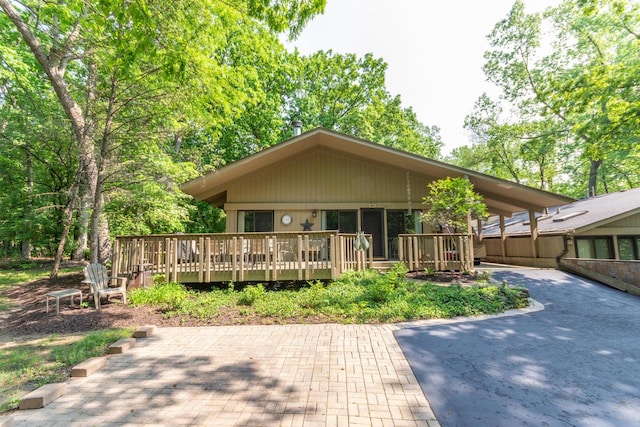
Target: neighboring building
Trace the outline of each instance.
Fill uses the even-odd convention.
[[[345,233],[353,233],[360,230],[373,236],[373,256],[377,259],[394,259],[397,255],[397,236],[406,233],[428,233],[432,231],[418,220],[428,183],[447,177],[467,177],[474,185],[475,190],[482,195],[491,213],[506,216],[525,210],[542,212],[548,207],[569,202],[573,199],[528,187],[321,128],[316,128],[181,185],[182,190],[197,199],[206,201],[213,206],[223,208],[227,214],[226,232],[277,232],[335,230]]]
[[[600,259],[633,260],[640,260],[640,188],[618,192],[576,201],[572,203],[551,208],[545,213],[536,213],[538,256],[534,258],[531,252],[531,227],[529,213],[521,212],[504,221],[505,245],[501,244],[500,222],[498,217],[493,217],[483,224],[482,240],[486,247],[487,260],[506,263],[556,267],[556,257]]]

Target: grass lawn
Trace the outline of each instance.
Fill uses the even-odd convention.
[[[89,358],[106,354],[107,346],[121,338],[131,337],[132,329],[119,329],[93,332],[85,335],[58,336],[54,335],[47,337],[7,343],[0,348],[0,412],[17,408],[20,397],[44,384],[63,381],[67,378],[72,367]]]
[[[107,346],[121,338],[131,336],[132,329],[118,329],[116,330],[98,331],[87,334],[75,335],[54,335],[14,341],[0,342],[0,412],[17,409],[20,397],[44,384],[65,380],[73,366],[91,357],[106,354]],[[22,262],[20,263],[3,263],[0,273],[0,292],[15,286],[35,281],[47,277],[50,273],[50,267],[45,268],[34,262]],[[0,295],[0,312],[10,309],[9,301]],[[78,271],[81,267],[61,269],[60,274]]]

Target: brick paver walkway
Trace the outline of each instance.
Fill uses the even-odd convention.
[[[136,346],[125,354],[110,356],[105,367],[87,378],[73,378],[67,381],[67,393],[43,409],[18,411],[14,415],[14,426],[161,425],[246,426],[419,426],[430,427],[439,426],[434,414],[393,335],[394,325],[325,325],[242,326],[185,328],[159,328],[151,338],[138,339]]]

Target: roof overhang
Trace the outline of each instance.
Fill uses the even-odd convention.
[[[316,148],[321,147],[401,168],[407,171],[430,176],[435,180],[450,177],[466,177],[472,182],[476,191],[483,196],[484,202],[491,213],[506,216],[525,210],[541,211],[548,207],[571,202],[575,200],[564,196],[536,189],[466,169],[339,133],[322,128],[316,128],[240,160],[185,183],[180,186],[183,191],[198,200],[203,200],[220,207],[226,199],[225,195],[229,183],[251,172],[276,165],[284,160]]]

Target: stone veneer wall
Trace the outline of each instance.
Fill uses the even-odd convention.
[[[563,258],[558,263],[560,268],[585,276],[604,283],[615,288],[635,294],[640,296],[640,261],[607,260],[599,259]]]

